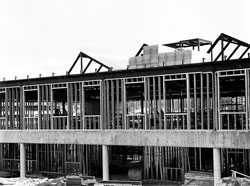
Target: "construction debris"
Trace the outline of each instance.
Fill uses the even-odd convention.
[[[222,178],[219,182],[218,184],[217,182],[217,186],[249,186],[250,184],[250,179],[248,178],[231,177],[224,177],[226,178]]]

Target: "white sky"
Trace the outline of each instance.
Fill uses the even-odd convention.
[[[220,33],[224,33],[244,41],[250,43],[250,0],[122,0],[70,0],[66,1],[62,0],[0,0],[0,82],[5,76],[7,80],[14,79],[15,75],[19,79],[24,78],[29,74],[31,78],[38,77],[40,73],[44,76],[51,75],[53,71],[57,75],[64,74],[71,66],[80,51],[102,57],[128,60],[128,58],[135,55],[143,43],[152,44],[159,44],[175,42],[184,39],[201,38],[213,41],[218,37]]]

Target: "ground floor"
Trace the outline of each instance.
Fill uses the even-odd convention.
[[[231,170],[235,170],[242,173],[249,175],[250,171],[250,151],[241,149],[224,149],[173,147],[141,146],[117,146],[95,145],[56,144],[30,144],[2,143],[0,146],[0,171],[8,171],[17,176],[21,176],[19,171],[23,168],[26,174],[42,174],[43,176],[54,177],[69,174],[77,174],[90,175],[98,177],[117,179],[122,178],[133,180],[156,180],[163,181],[184,182],[184,174],[190,171],[199,171],[208,172],[219,171],[221,175],[218,177],[231,175]],[[21,164],[25,161],[25,166]]]

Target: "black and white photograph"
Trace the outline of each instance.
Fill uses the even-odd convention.
[[[250,186],[250,0],[95,0],[0,0],[0,186]]]

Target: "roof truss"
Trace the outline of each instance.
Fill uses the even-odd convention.
[[[145,46],[149,46],[148,45],[144,43],[140,48],[138,52],[136,53],[135,57],[139,56],[142,52],[143,50],[144,45]]]
[[[221,43],[221,50],[218,55],[217,55],[213,61],[217,61],[220,57],[222,61],[225,60],[225,56],[224,53],[227,47],[231,44],[235,44],[236,46],[235,48],[230,54],[226,60],[230,60],[234,55],[236,52],[241,46],[246,47],[246,48],[243,53],[242,53],[238,59],[242,59],[245,54],[246,54],[250,47],[250,44],[247,43],[232,37],[223,33],[221,33],[219,37],[216,40],[211,46],[208,51],[208,53],[213,53],[213,50],[217,44]],[[224,46],[225,42],[227,42],[226,45],[225,44]]]
[[[78,61],[79,62],[80,60],[80,70],[81,68],[80,72],[83,74],[86,73],[86,72],[89,68],[90,66],[93,62],[98,64],[99,65],[100,65],[98,69],[97,68],[96,72],[101,72],[99,71],[103,68],[109,69],[108,70],[112,69],[112,68],[99,61],[88,55],[82,52],[80,52],[76,59],[69,70],[67,74],[70,75],[70,74],[76,65]],[[86,66],[85,65],[85,69],[83,64],[84,60],[82,59],[89,59],[89,60]]]

